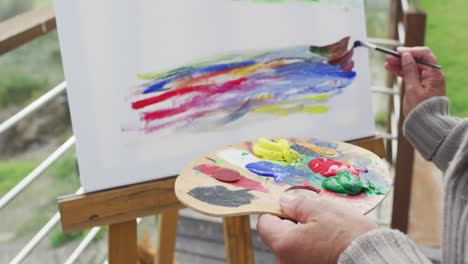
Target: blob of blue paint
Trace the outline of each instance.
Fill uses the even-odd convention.
[[[303,177],[308,176],[302,171],[298,170],[292,166],[288,165],[287,166],[283,166],[273,163],[265,161],[258,161],[260,162],[250,163],[246,165],[246,169],[256,174],[263,176],[269,177],[273,177],[276,183],[281,183],[290,178],[298,176]]]

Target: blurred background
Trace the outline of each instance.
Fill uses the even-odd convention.
[[[56,197],[74,192],[80,187],[73,148],[35,181],[11,203],[0,210],[0,263],[8,263],[34,235],[57,211]],[[48,155],[72,135],[66,95],[63,94],[50,102],[39,111],[22,121],[12,129],[0,135],[0,198],[29,173]],[[57,35],[54,31],[0,57],[0,123],[64,80],[60,52]],[[445,70],[448,81],[448,93],[452,102],[452,114],[464,117],[468,116],[468,35],[466,28],[468,24],[468,7],[464,0],[439,1],[435,0],[420,0],[420,7],[428,13],[428,23],[426,42],[435,52]],[[63,235],[57,225],[52,231],[29,256],[24,263],[62,263],[88,231]],[[367,26],[369,37],[384,38],[388,37],[388,0],[366,0]],[[0,22],[18,14],[50,4],[51,0],[0,0]],[[95,238],[91,245],[79,259],[79,263],[102,263],[107,254],[104,227]],[[383,70],[384,57],[380,54],[370,52],[373,85],[384,86],[386,76]],[[380,130],[384,128],[386,120],[387,96],[374,94],[374,103],[375,121]],[[154,229],[154,219],[143,219],[140,229]]]

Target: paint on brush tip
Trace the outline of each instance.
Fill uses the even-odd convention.
[[[223,186],[212,186],[208,187],[199,187],[192,189],[187,193],[194,198],[209,204],[220,206],[229,207],[239,207],[245,205],[251,204],[251,203],[255,196],[250,193],[249,194],[250,190],[238,190],[234,191],[230,190]]]

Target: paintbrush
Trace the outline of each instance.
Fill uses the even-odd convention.
[[[355,41],[354,44],[353,48],[360,47],[366,47],[370,49],[376,50],[384,53],[390,55],[400,58],[401,58],[401,55],[397,52],[389,49],[383,48],[371,43],[363,41]],[[430,67],[438,69],[442,69],[443,68],[439,65],[433,64],[419,58],[415,58],[416,63],[422,64]]]

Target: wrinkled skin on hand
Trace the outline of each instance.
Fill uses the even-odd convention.
[[[305,197],[288,194],[283,194],[280,201],[280,204],[283,211],[291,220],[282,219],[272,215],[261,215],[257,224],[257,229],[262,240],[272,251],[277,258],[279,264],[295,264],[314,263],[327,264],[336,263],[339,257],[354,239],[378,227],[364,216],[355,212],[352,208],[331,201],[306,199]]]
[[[434,64],[439,64],[435,56],[429,48],[425,47],[416,47],[412,48],[400,47],[397,51],[402,55],[402,59],[392,56],[387,56],[385,67],[388,71],[402,77],[405,83],[405,94],[403,102],[403,113],[405,117],[421,102],[435,96],[445,96],[446,92],[445,93],[446,86],[445,77],[442,71],[434,68],[416,63],[414,58],[420,58]]]

